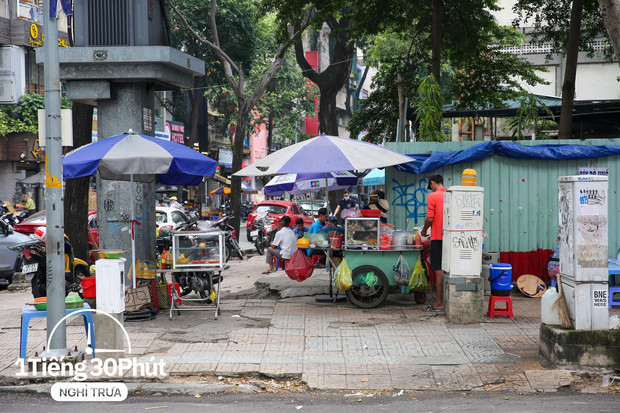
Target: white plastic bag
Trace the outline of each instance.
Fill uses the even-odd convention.
[[[411,275],[411,270],[410,270],[407,262],[402,253],[401,253],[398,260],[396,265],[393,267],[394,273],[394,279],[397,284],[402,285],[408,285],[410,281]]]

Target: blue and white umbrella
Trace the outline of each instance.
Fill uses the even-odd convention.
[[[326,183],[324,173],[305,173],[301,174],[289,174],[274,176],[263,188],[264,194],[270,196],[280,196],[287,192],[291,194],[296,194],[316,192],[325,187]],[[344,189],[358,184],[358,177],[349,172],[343,171],[331,172],[327,173],[327,182],[328,190],[333,190]]]
[[[170,185],[195,185],[201,182],[205,176],[213,176],[217,165],[215,161],[200,153],[186,146],[154,137],[136,134],[123,134],[98,141],[78,148],[70,152],[63,157],[63,178],[75,178],[94,175],[98,170],[104,179],[144,182],[152,182],[157,176],[162,183]],[[134,202],[134,191],[129,191],[131,199],[131,229],[133,277],[134,289],[135,287],[135,236],[134,225],[139,224],[135,219]]]
[[[381,146],[353,139],[326,135],[318,136],[281,149],[257,161],[251,165],[235,173],[236,176],[246,176],[277,175],[293,173],[324,173],[342,171],[364,170],[389,166],[411,162],[412,158]]]

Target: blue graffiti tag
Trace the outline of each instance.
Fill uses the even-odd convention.
[[[427,190],[428,182],[426,179],[421,179],[418,183],[418,188],[414,189],[416,184],[402,185],[396,179],[392,179],[395,185],[391,188],[396,194],[395,198],[392,204],[396,206],[401,206],[406,208],[408,218],[413,218],[416,225],[419,218],[425,219],[425,212],[419,210],[427,206],[427,194],[430,192]]]

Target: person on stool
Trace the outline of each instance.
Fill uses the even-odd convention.
[[[435,275],[435,281],[437,292],[436,301],[434,305],[429,305],[425,311],[440,311],[444,309],[443,300],[443,277],[444,273],[442,269],[442,241],[443,219],[443,203],[446,190],[443,185],[443,176],[436,174],[429,177],[429,182],[428,189],[433,191],[428,197],[428,201],[427,216],[423,227],[420,234],[426,238],[428,228],[431,228],[430,256],[431,260],[431,269]]]
[[[25,218],[37,212],[36,206],[29,194],[23,194],[22,201],[23,201],[21,205],[19,205],[22,209],[26,211],[28,213],[23,217]]]
[[[273,241],[267,250],[266,261],[269,265],[269,269],[262,274],[266,274],[274,272],[274,267],[273,258],[276,257],[285,260],[290,259],[293,254],[297,251],[297,237],[290,226],[291,220],[289,216],[284,216],[278,223],[279,229],[276,234]]]

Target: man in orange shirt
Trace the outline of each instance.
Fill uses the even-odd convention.
[[[435,274],[435,281],[437,292],[435,305],[430,305],[425,309],[428,311],[440,311],[444,309],[443,300],[443,279],[444,273],[442,269],[442,241],[443,219],[443,207],[444,197],[446,190],[443,185],[443,176],[436,174],[429,177],[429,182],[428,189],[433,191],[428,197],[427,217],[421,231],[421,235],[427,237],[427,228],[431,228],[430,256],[431,262],[431,269]]]

